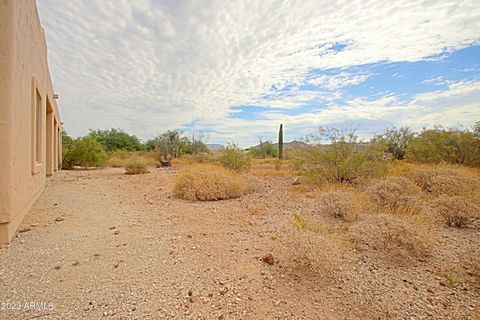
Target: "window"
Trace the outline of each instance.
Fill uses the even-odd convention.
[[[40,163],[41,161],[41,131],[42,109],[41,104],[42,100],[37,90],[35,93],[35,129],[34,127],[35,137],[34,141],[35,145],[34,150],[35,162]]]
[[[42,144],[44,140],[45,140],[43,136],[44,130],[43,126],[44,120],[45,115],[44,114],[45,110],[43,105],[44,101],[40,90],[39,84],[34,76],[32,79],[31,104],[31,162],[32,176],[40,172],[43,165],[43,148]]]

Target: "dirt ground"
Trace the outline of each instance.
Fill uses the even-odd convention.
[[[311,199],[305,194],[292,191],[292,176],[265,177],[257,182],[257,190],[238,199],[212,202],[193,202],[172,198],[171,186],[177,167],[153,170],[147,175],[125,176],[124,170],[111,168],[99,170],[58,172],[47,184],[46,188],[25,219],[22,230],[7,250],[0,250],[0,319],[287,319],[474,319],[480,303],[479,292],[466,284],[450,285],[441,274],[441,269],[452,245],[461,246],[479,237],[478,230],[447,230],[439,240],[439,248],[430,261],[416,261],[414,265],[402,266],[378,264],[368,258],[358,258],[349,270],[340,277],[329,279],[307,270],[286,268],[277,252],[276,232],[293,212],[311,210]],[[274,264],[264,263],[261,257],[273,252]]]

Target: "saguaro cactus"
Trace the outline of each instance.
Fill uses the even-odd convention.
[[[283,124],[280,124],[279,132],[278,137],[278,146],[279,150],[278,155],[278,159],[282,160],[283,158]]]

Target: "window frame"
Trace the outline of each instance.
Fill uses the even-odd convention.
[[[43,127],[44,101],[43,97],[37,81],[34,76],[32,79],[31,112],[31,152],[32,172],[32,176],[40,172],[43,165],[43,133],[44,129]],[[36,103],[38,98],[38,104]]]

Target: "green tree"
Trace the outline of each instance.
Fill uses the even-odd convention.
[[[154,151],[156,148],[156,140],[154,139],[148,139],[145,143],[144,145],[144,149],[147,151]]]
[[[438,127],[431,129],[425,129],[416,136],[409,144],[407,148],[406,157],[409,161],[424,163],[435,163],[444,162],[468,165],[469,166],[480,166],[480,139],[476,136],[475,131],[448,128]]]
[[[188,149],[188,145],[189,143],[188,139],[184,136],[182,131],[178,130],[169,130],[157,136],[154,140],[156,149],[160,154],[161,157],[166,157],[169,155],[174,158],[179,157],[182,153],[186,153]]]
[[[71,169],[75,166],[92,167],[102,167],[106,166],[108,160],[108,156],[103,147],[98,141],[88,136],[74,140],[65,135],[63,139],[64,143],[62,169]]]
[[[72,155],[75,145],[74,139],[71,138],[65,130],[62,133],[62,162],[61,164],[63,169],[69,169],[73,168],[74,162]]]
[[[111,153],[117,150],[138,151],[142,150],[143,147],[138,137],[129,134],[123,130],[119,129],[111,128],[112,129],[100,130],[90,130],[88,136],[94,139],[103,145],[103,146],[108,153]]]
[[[391,128],[387,128],[384,134],[377,138],[385,145],[386,151],[392,154],[396,159],[400,160],[404,159],[409,142],[414,138],[414,134],[409,127],[402,127],[398,128],[395,127]]]

